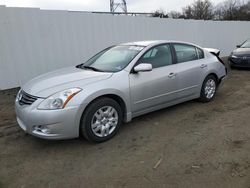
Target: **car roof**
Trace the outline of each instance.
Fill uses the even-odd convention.
[[[166,43],[180,43],[187,44],[199,47],[200,46],[190,43],[181,41],[167,40],[150,40],[146,41],[139,41],[124,43],[120,45],[130,45],[141,46],[145,46],[143,47],[149,46],[161,44]]]
[[[161,41],[155,40],[151,40],[147,41],[139,41],[124,43],[120,45],[129,45],[144,46],[149,46],[150,45],[159,43]]]

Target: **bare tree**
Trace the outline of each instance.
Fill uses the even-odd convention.
[[[250,20],[250,0],[246,3],[243,2],[245,1],[239,0],[227,0],[217,5],[215,13],[215,18],[219,20]]]
[[[196,19],[194,18],[193,7],[190,5],[186,6],[188,7],[183,8],[183,14],[186,19]]]
[[[209,20],[213,19],[214,20],[249,20],[250,22],[250,0],[226,0],[223,2],[216,5],[218,6],[213,6],[213,5],[210,0],[195,0],[193,3],[183,8],[182,15],[180,12],[174,11],[167,13],[162,9],[156,10],[153,14],[152,16],[155,17],[168,18],[168,17],[176,19],[180,18],[189,19]]]
[[[158,9],[160,10],[156,10],[153,14],[152,17],[157,17],[164,18],[168,18],[169,17],[168,14],[167,15],[163,9]]]
[[[226,1],[225,1],[223,5],[224,13],[224,19],[227,20],[232,20],[236,19],[238,10],[238,1],[236,0],[228,0]]]
[[[183,14],[185,15],[186,19],[201,19],[206,20],[213,19],[214,14],[213,13],[213,6],[210,0],[195,0],[193,4],[188,6],[183,9]]]
[[[250,20],[250,2],[247,4],[241,5],[238,9],[236,13],[236,19],[239,20]]]
[[[168,13],[169,17],[174,19],[178,19],[182,17],[182,14],[180,12],[174,11],[172,11]]]
[[[214,20],[223,20],[224,18],[224,14],[223,7],[218,5],[217,6],[214,11]]]

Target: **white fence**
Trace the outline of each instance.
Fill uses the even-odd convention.
[[[8,8],[0,5],[0,90],[20,86],[30,79],[40,74],[56,69],[67,66],[76,65],[81,63],[98,51],[110,45],[123,42],[142,40],[164,39],[169,40],[181,40],[195,43],[204,47],[212,47],[221,49],[222,55],[227,56],[235,46],[250,36],[250,22],[233,22],[211,21],[179,20],[141,17],[119,16],[86,13],[82,12],[73,12],[54,10],[42,10],[34,8]]]

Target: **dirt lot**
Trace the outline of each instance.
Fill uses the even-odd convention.
[[[250,70],[233,70],[224,84],[217,93],[217,97],[213,102],[205,104],[194,101],[189,102],[143,116],[135,119],[130,123],[123,126],[120,132],[114,139],[102,144],[91,144],[83,139],[79,139],[64,141],[46,141],[24,134],[16,124],[13,103],[17,90],[0,91],[0,187],[20,187],[24,188],[33,187],[105,187],[109,188],[124,187],[214,187],[250,187]]]

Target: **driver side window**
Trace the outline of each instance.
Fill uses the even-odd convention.
[[[140,58],[138,63],[151,63],[153,68],[157,68],[173,64],[173,62],[170,45],[169,44],[165,44],[163,45],[162,45],[154,47],[147,52]]]

